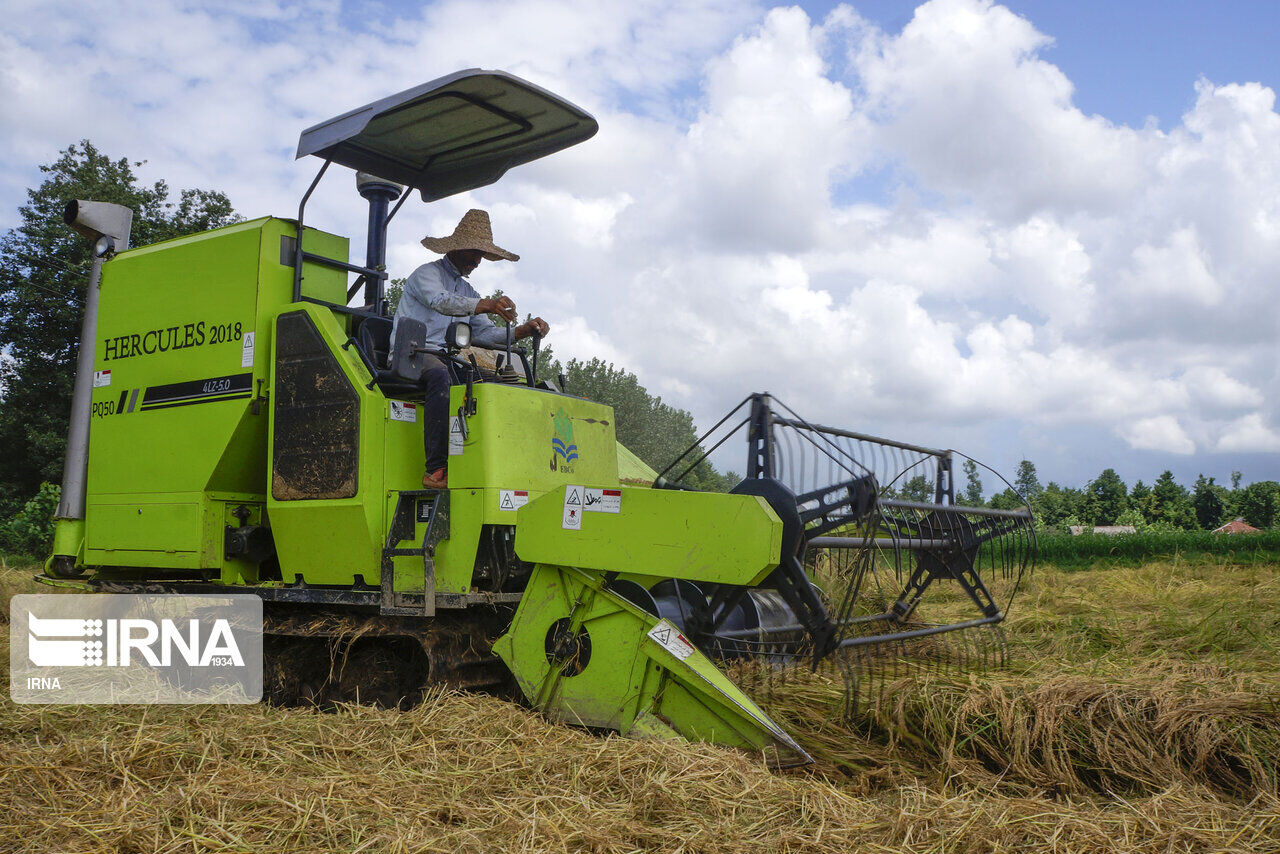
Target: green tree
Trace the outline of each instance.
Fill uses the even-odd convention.
[[[1144,522],[1149,524],[1154,518],[1154,501],[1151,489],[1140,478],[1131,490],[1129,498],[1130,506],[1141,514]]]
[[[902,488],[901,497],[906,500],[921,502],[932,502],[935,497],[935,491],[933,483],[925,475],[921,474],[909,479]]]
[[[1249,524],[1259,528],[1270,528],[1280,521],[1280,483],[1273,481],[1260,481],[1251,484],[1240,491],[1239,503],[1236,512]]]
[[[1108,467],[1097,478],[1090,482],[1086,489],[1086,497],[1085,515],[1090,525],[1114,525],[1115,521],[1128,507],[1127,487],[1114,469]]]
[[[989,503],[991,508],[1005,510],[1012,510],[1019,509],[1027,505],[1025,498],[1017,491],[1011,487],[1006,489],[994,495]]]
[[[388,316],[394,317],[403,294],[406,278],[393,278],[388,281],[384,292],[384,296],[387,302],[387,306]]]
[[[1228,518],[1230,494],[1226,488],[1216,484],[1214,478],[1200,474],[1195,483],[1192,500],[1195,514],[1200,527],[1209,530],[1217,528]]]
[[[1025,459],[1019,462],[1014,484],[1014,488],[1030,503],[1034,505],[1044,490],[1038,479],[1035,465],[1030,461]]]
[[[1189,530],[1198,527],[1195,510],[1188,490],[1176,482],[1171,471],[1165,470],[1152,487],[1152,493],[1154,508],[1154,516],[1153,523],[1168,525],[1175,528]]]
[[[225,195],[215,191],[184,189],[173,203],[164,180],[149,186],[138,185],[133,169],[142,163],[112,159],[86,140],[65,149],[53,163],[39,167],[46,176],[38,188],[29,190],[27,203],[19,208],[21,224],[0,237],[0,349],[8,355],[0,365],[0,448],[0,499],[9,516],[46,482],[59,483],[90,255],[88,242],[62,223],[64,204],[75,198],[122,204],[135,210],[130,245],[139,246],[232,223],[238,219]]]
[[[1079,489],[1061,486],[1055,482],[1050,482],[1043,490],[1035,508],[1038,522],[1046,526],[1061,528],[1066,524],[1066,520],[1072,517],[1079,518],[1084,516],[1084,493]]]
[[[977,464],[972,460],[965,460],[962,469],[966,477],[966,484],[963,496],[960,498],[960,503],[970,506],[982,506],[984,502],[983,486],[979,474]]]

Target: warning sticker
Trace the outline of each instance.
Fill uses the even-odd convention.
[[[449,447],[449,455],[461,455],[464,451],[464,438],[462,416],[453,416],[450,420]]]
[[[501,489],[499,492],[499,509],[509,511],[516,510],[529,502],[529,493],[525,490],[517,490]]]
[[[563,513],[562,528],[568,530],[580,530],[582,517],[583,487],[571,485],[566,487]]]
[[[415,403],[395,400],[390,400],[390,419],[412,423],[416,423],[417,419],[417,407]]]
[[[111,385],[111,370],[103,370],[94,372],[93,387],[95,388],[109,386]]]
[[[656,626],[647,633],[649,637],[681,661],[685,660],[695,651],[695,647],[683,636],[676,626],[664,619],[659,622]]]
[[[585,488],[584,493],[584,510],[594,512],[620,513],[621,507],[621,489],[605,489]]]
[[[242,354],[241,367],[253,367],[255,356],[255,332],[245,332],[242,338]]]

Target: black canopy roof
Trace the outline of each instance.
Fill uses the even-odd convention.
[[[346,113],[305,130],[299,138],[297,158],[310,154],[420,190],[424,202],[432,201],[495,182],[510,168],[539,158],[591,138],[599,128],[594,118],[582,109],[544,89],[505,72],[470,69],[448,75]]]

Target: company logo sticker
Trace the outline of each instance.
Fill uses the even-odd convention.
[[[551,469],[567,473],[572,473],[574,469],[572,465],[579,457],[578,448],[574,441],[574,435],[572,419],[568,415],[563,408],[559,408],[556,413],[552,415],[554,434],[551,442],[553,453],[551,459]]]
[[[13,597],[10,608],[10,695],[17,703],[255,703],[262,695],[262,602],[257,596],[239,596],[26,594]]]

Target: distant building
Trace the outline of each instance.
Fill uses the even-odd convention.
[[[1244,522],[1242,518],[1238,518],[1214,530],[1212,533],[1219,534],[1237,534],[1260,533],[1260,529],[1254,527]]]
[[[1090,533],[1106,535],[1111,535],[1132,534],[1136,533],[1136,527],[1132,525],[1092,526],[1088,526],[1072,525],[1069,529],[1072,536]]]

